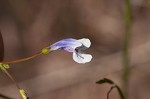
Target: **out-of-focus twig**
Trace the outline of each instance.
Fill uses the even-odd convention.
[[[150,0],[147,0],[147,3],[150,8]]]
[[[4,53],[4,49],[3,38],[0,30],[0,61],[3,61]]]
[[[132,15],[131,4],[130,0],[125,0],[125,12],[124,16],[125,20],[125,31],[124,36],[123,51],[122,57],[123,61],[123,68],[124,66],[123,71],[123,78],[122,76],[123,84],[123,88],[126,99],[128,96],[128,86],[130,71],[130,65],[129,52],[129,48],[131,33],[130,34],[132,19]]]
[[[7,99],[14,99],[7,96],[0,93],[0,98]]]

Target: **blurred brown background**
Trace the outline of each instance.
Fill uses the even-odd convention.
[[[88,38],[91,40],[92,44],[91,48],[86,52],[93,54],[93,60],[89,63],[83,65],[75,63],[72,59],[72,55],[64,51],[59,51],[43,56],[41,56],[29,61],[11,65],[9,71],[14,77],[20,85],[20,86],[26,90],[31,99],[106,99],[106,94],[109,89],[110,85],[96,85],[95,82],[104,77],[110,78],[121,86],[121,75],[122,71],[121,56],[124,28],[124,19],[123,15],[124,9],[124,0],[0,0],[0,27],[4,41],[5,55],[4,60],[13,60],[32,55],[33,54],[39,51],[43,48],[61,39],[70,37],[71,38]],[[149,79],[150,71],[150,9],[145,0],[131,0],[132,4],[133,16],[132,32],[130,53],[131,59],[131,72],[129,90],[129,99],[149,99],[150,95],[150,77]],[[0,71],[0,93],[10,96],[16,99],[20,99],[20,96],[13,82]],[[111,99],[120,99],[115,89],[111,94]]]

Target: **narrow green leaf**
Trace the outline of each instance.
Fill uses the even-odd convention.
[[[114,82],[112,80],[105,78],[102,79],[96,82],[98,84],[102,84],[106,83],[110,84],[114,84]]]

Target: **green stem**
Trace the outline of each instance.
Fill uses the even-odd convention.
[[[110,89],[107,94],[107,99],[109,99],[109,96],[111,92],[114,88],[116,88],[120,97],[120,99],[125,99],[125,98],[122,91],[118,85],[113,85]]]
[[[116,88],[120,97],[120,99],[125,99],[125,97],[120,87],[111,80],[107,78],[104,78],[96,82],[98,84],[102,84],[106,83],[112,85],[110,89],[107,93],[107,99],[109,99],[109,96],[113,89]]]
[[[122,76],[123,82],[123,86],[124,94],[126,98],[127,99],[128,97],[128,86],[130,71],[130,64],[129,53],[128,49],[129,50],[130,39],[131,33],[130,34],[131,30],[132,16],[131,4],[130,0],[125,0],[125,15],[124,13],[125,21],[125,30],[124,37],[123,52],[122,58],[123,60],[123,68],[124,66],[123,71],[123,78]]]
[[[33,55],[28,57],[15,60],[11,61],[6,61],[0,62],[0,63],[7,64],[12,64],[21,62],[25,61],[30,60],[42,54],[40,51],[39,53],[37,53]]]
[[[45,54],[47,54],[52,51],[49,49],[51,48],[47,47],[45,48],[44,48],[39,52],[31,56],[19,59],[11,61],[4,61],[0,62],[0,63],[5,64],[12,64],[22,62],[33,59],[34,58],[40,55]]]
[[[3,69],[3,72],[13,81],[18,89],[20,89],[20,88],[17,82],[16,81],[6,69]]]
[[[113,85],[107,93],[107,99],[109,99],[109,96],[111,92],[115,87]]]

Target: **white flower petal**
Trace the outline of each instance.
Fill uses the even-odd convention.
[[[87,38],[84,38],[77,40],[85,46],[85,47],[89,48],[91,45],[91,41]]]
[[[83,64],[91,61],[92,57],[92,55],[88,54],[83,54],[75,52],[73,52],[73,60],[78,63],[82,63]]]

